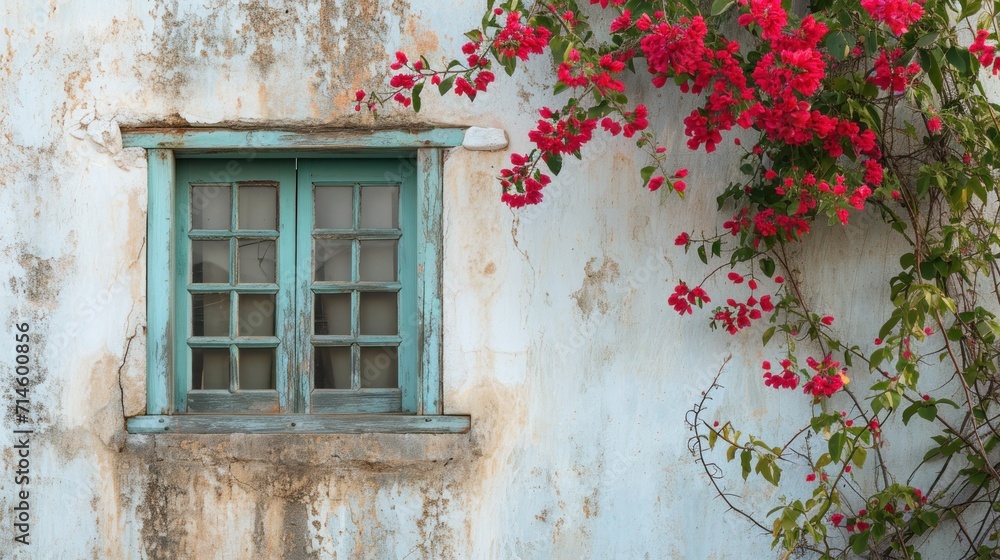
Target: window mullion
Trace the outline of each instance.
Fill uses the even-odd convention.
[[[300,354],[300,318],[299,277],[301,273],[298,263],[297,228],[298,221],[297,200],[297,176],[295,160],[288,160],[281,166],[279,187],[278,258],[277,281],[279,290],[276,303],[277,335],[282,343],[275,374],[281,410],[293,413],[307,412],[304,400],[307,396],[302,389],[302,372]]]
[[[299,165],[295,176],[293,223],[295,255],[295,262],[292,270],[294,291],[294,310],[290,315],[295,326],[289,336],[294,337],[291,373],[297,381],[296,401],[297,405],[293,412],[306,413],[311,412],[311,391],[314,362],[311,348],[310,336],[313,330],[313,295],[310,288],[314,268],[312,231],[313,223],[313,190],[312,179],[313,161],[303,160]]]

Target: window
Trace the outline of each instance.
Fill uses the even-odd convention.
[[[460,432],[469,429],[469,417],[443,415],[441,399],[440,203],[441,148],[460,143],[460,135],[449,131],[308,136],[281,133],[286,150],[264,133],[203,131],[125,133],[126,144],[149,148],[148,260],[148,364],[147,415],[128,419],[128,430],[135,432]],[[290,151],[310,143],[308,152]]]

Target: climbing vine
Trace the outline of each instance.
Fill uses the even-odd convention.
[[[499,178],[502,201],[515,208],[539,203],[566,156],[588,157],[586,145],[598,134],[630,138],[648,161],[636,181],[658,196],[685,195],[687,170],[674,166],[648,120],[656,108],[641,104],[642,91],[626,88],[625,74],[645,75],[644,84],[700,100],[683,122],[688,149],[711,152],[724,142],[734,142],[742,153],[740,175],[717,193],[721,223],[677,234],[677,250],[692,251],[708,268],[704,278],[680,280],[665,297],[677,314],[703,316],[710,327],[734,334],[757,328],[767,358],[758,370],[725,373],[752,376],[787,399],[806,399],[813,411],[790,440],[776,442],[767,434],[743,434],[740,420],[710,421],[705,411],[723,384],[718,376],[688,414],[692,451],[728,507],[773,537],[773,547],[820,557],[918,558],[932,536],[939,535],[957,558],[1000,558],[1000,371],[1000,267],[998,172],[1000,168],[1000,105],[991,102],[986,89],[999,85],[1000,59],[996,55],[998,4],[973,0],[816,0],[803,6],[777,0],[622,0],[489,2],[479,28],[468,32],[461,58],[442,64],[398,51],[386,92],[357,92],[357,108],[378,111],[392,103],[419,111],[425,89],[474,99],[488,91],[498,69],[513,75],[518,64],[538,55],[553,58],[551,84],[563,106],[540,108],[530,153],[514,153]],[[859,212],[877,213],[906,248],[885,290],[889,319],[859,340],[848,340],[834,317],[803,296],[805,279],[792,256],[818,222],[853,228]],[[744,510],[730,489],[753,475],[779,488],[774,509],[763,516]],[[897,427],[912,460],[901,468],[883,458],[883,428]],[[705,280],[722,274],[730,293],[708,293]],[[913,479],[930,480],[924,488],[909,485]],[[790,482],[784,472],[807,473]]]

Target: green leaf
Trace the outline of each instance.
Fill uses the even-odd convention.
[[[768,277],[772,277],[775,271],[775,264],[773,260],[769,258],[764,258],[760,260],[760,267],[763,273]]]
[[[971,65],[971,57],[966,49],[961,49],[954,47],[949,48],[945,55],[949,63],[961,74],[965,74],[969,73]]]
[[[917,48],[923,48],[931,45],[935,43],[940,34],[940,32],[935,31],[922,36],[915,42],[914,47]]]
[[[548,168],[554,175],[558,175],[561,170],[563,162],[562,156],[550,153],[545,155],[544,160]]]
[[[980,12],[983,4],[982,0],[973,0],[965,5],[962,10],[957,20],[963,20]]]
[[[751,471],[751,465],[752,455],[749,450],[744,449],[740,454],[743,480],[747,480],[748,477]]]
[[[929,421],[933,421],[936,417],[937,413],[937,407],[932,404],[927,404],[918,408],[917,414],[922,418]]]
[[[900,320],[900,315],[894,313],[890,318],[881,328],[879,332],[879,338],[883,339],[888,336],[899,322]]]
[[[450,91],[458,75],[454,75],[441,81],[438,85],[439,93],[443,95]]]
[[[725,11],[732,7],[737,3],[733,0],[715,0],[715,2],[712,2],[712,15],[717,16],[722,15]]]
[[[829,52],[836,60],[841,61],[847,58],[853,46],[853,37],[848,38],[845,33],[838,31],[828,35],[826,41],[826,45]]]
[[[420,94],[423,88],[424,84],[422,82],[417,84],[413,87],[411,96],[414,112],[419,112],[421,107],[421,103]]]
[[[941,92],[943,88],[943,77],[940,66],[942,55],[940,47],[936,47],[930,51],[921,50],[917,53],[920,60],[920,65],[927,74],[936,91]]]
[[[762,338],[762,346],[766,346],[775,333],[776,327],[772,326],[763,333]]]
[[[832,434],[828,443],[829,451],[832,462],[839,462],[846,439],[846,434],[843,432],[836,432]]]
[[[718,16],[722,14],[731,8],[735,4],[735,0],[715,0],[711,7],[711,16]]]
[[[859,468],[863,468],[867,457],[867,452],[865,448],[859,446],[854,448],[854,452],[852,456],[852,462]]]
[[[849,542],[853,552],[859,556],[863,556],[866,550],[868,550],[868,544],[869,532],[868,530],[851,535],[849,539]]]
[[[700,245],[697,250],[697,253],[701,261],[705,264],[707,264],[708,260],[705,247],[704,245]]]
[[[888,354],[888,349],[884,348],[874,350],[869,360],[870,364],[870,369],[874,370],[884,361]]]
[[[506,57],[501,55],[496,57],[501,63],[504,69],[508,76],[512,76],[516,69],[517,59],[514,57]]]
[[[917,413],[922,406],[922,402],[915,402],[909,406],[903,411],[902,418],[904,425],[908,424],[913,415]]]
[[[640,172],[642,180],[643,180],[644,184],[648,183],[653,174],[657,168],[656,166],[647,166],[642,168]]]
[[[773,485],[777,486],[780,480],[781,470],[771,457],[764,457],[759,460],[757,467],[757,471],[762,475],[762,477]]]

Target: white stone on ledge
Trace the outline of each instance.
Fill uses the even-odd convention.
[[[493,128],[471,127],[466,130],[462,145],[465,149],[477,151],[495,151],[505,149],[508,145],[507,135],[503,129]]]

